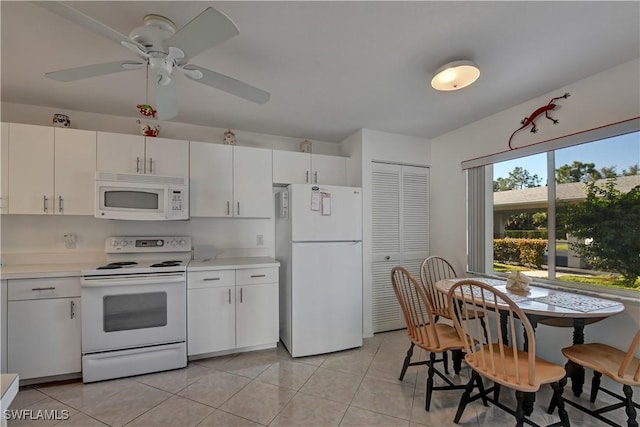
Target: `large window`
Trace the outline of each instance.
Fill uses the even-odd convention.
[[[492,250],[485,250],[490,261],[485,263],[485,272],[503,274],[516,269],[544,281],[560,282],[572,286],[580,286],[603,291],[640,293],[640,131],[631,133],[494,163],[484,169],[485,182],[492,181],[493,189],[492,218],[483,218],[485,227],[492,223],[492,233],[485,229],[483,245],[492,245]],[[481,250],[470,237],[469,253]],[[470,221],[470,236],[479,225],[481,221]]]

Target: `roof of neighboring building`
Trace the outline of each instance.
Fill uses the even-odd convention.
[[[493,204],[495,210],[513,210],[519,206],[526,208],[546,207],[547,203],[547,187],[534,187],[514,190],[493,192]],[[585,183],[581,182],[574,183],[558,184],[556,188],[556,198],[562,200],[570,200],[577,201],[585,199]],[[623,192],[627,192],[640,184],[640,175],[625,176],[617,177],[616,182],[616,188]],[[608,179],[598,180],[597,184],[602,186]]]

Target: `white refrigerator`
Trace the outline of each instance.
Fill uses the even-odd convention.
[[[276,193],[276,257],[280,262],[280,338],[292,356],[297,357],[326,353],[362,346],[362,192],[360,188],[303,184],[293,184]]]

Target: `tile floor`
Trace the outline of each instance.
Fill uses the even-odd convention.
[[[402,383],[397,379],[408,344],[405,330],[374,335],[366,340],[362,348],[325,355],[292,359],[283,347],[267,350],[193,361],[184,369],[89,384],[78,382],[56,385],[29,386],[20,390],[10,409],[30,409],[34,415],[39,410],[67,410],[70,417],[66,420],[9,420],[8,426],[36,425],[77,426],[374,426],[452,426],[461,391],[434,391],[430,412],[424,411],[425,366],[410,367]],[[468,406],[460,422],[460,426],[480,426],[515,425],[512,416],[495,407],[485,407],[478,400]],[[532,419],[541,425],[558,421],[557,415],[547,415],[544,409],[551,395],[549,386],[545,386],[538,394]],[[587,427],[606,425],[566,405],[573,426]],[[625,412],[621,409],[614,413],[617,422],[626,426]],[[505,389],[500,398],[506,402],[513,401],[513,393]],[[469,376],[469,370],[463,366],[460,377],[454,380],[464,382]],[[416,350],[414,357],[425,357]]]

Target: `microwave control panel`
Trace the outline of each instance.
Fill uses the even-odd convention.
[[[183,196],[182,191],[178,190],[171,190],[171,207],[172,211],[182,211],[183,209]]]

